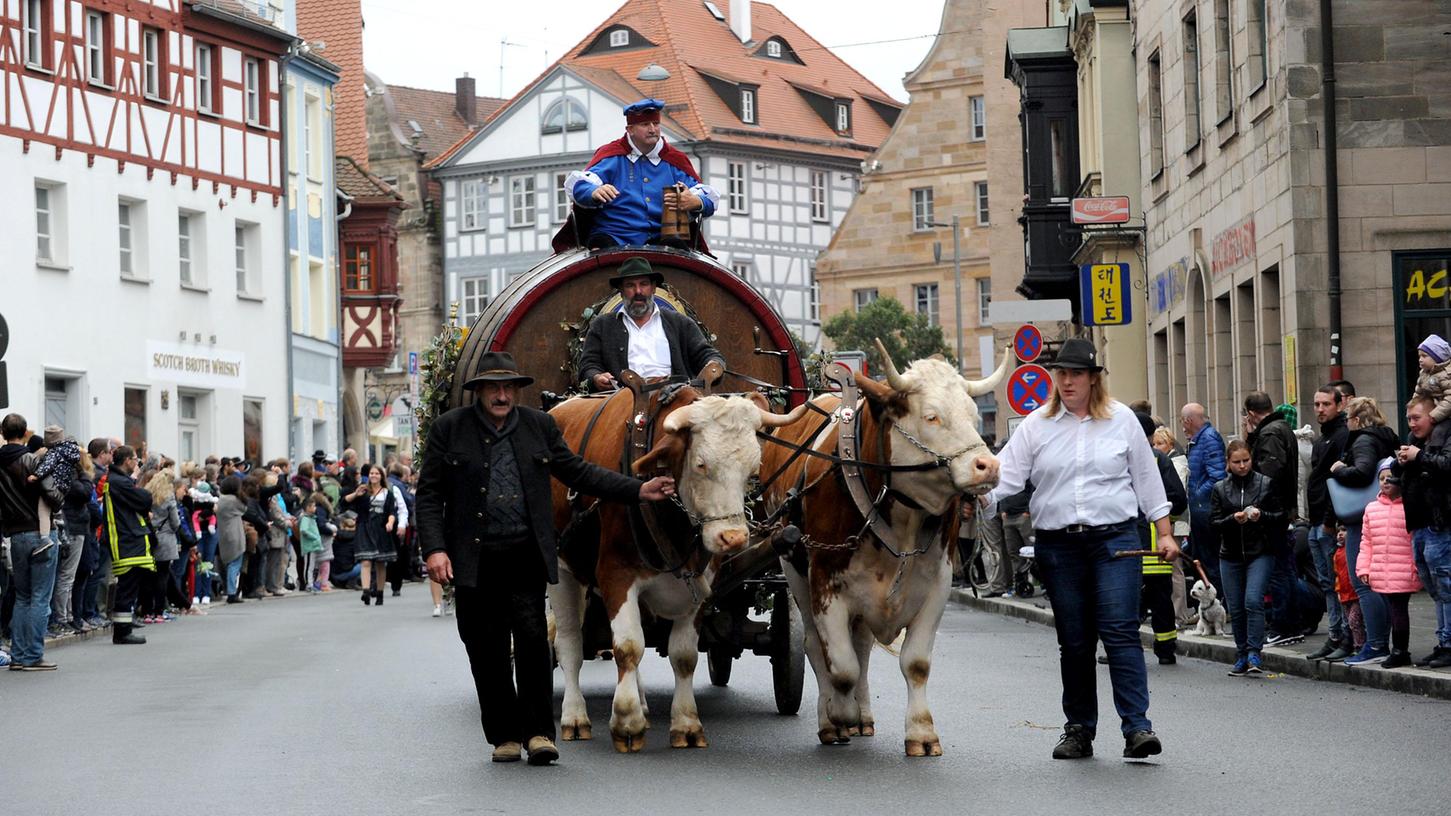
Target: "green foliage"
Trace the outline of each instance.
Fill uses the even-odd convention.
[[[839,350],[858,350],[866,352],[870,372],[881,373],[886,369],[873,341],[879,338],[900,371],[913,361],[939,354],[953,361],[940,326],[931,325],[925,315],[908,313],[900,302],[889,296],[873,301],[859,311],[838,313],[824,324],[823,331]]]
[[[415,412],[418,429],[418,439],[414,468],[421,468],[427,435],[434,420],[450,408],[450,397],[464,337],[463,331],[454,321],[457,310],[457,303],[450,310],[450,319],[443,327],[441,332],[432,339],[424,352],[420,365],[419,397]]]

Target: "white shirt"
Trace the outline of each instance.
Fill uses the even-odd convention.
[[[671,357],[668,339],[664,331],[659,309],[658,305],[652,307],[651,315],[642,328],[622,307],[617,313],[624,324],[628,335],[628,367],[645,378],[666,377],[672,373]]]
[[[1170,508],[1155,459],[1139,421],[1124,404],[1112,400],[1110,420],[1079,419],[1063,408],[1055,415],[1048,415],[1046,406],[1031,413],[1015,431],[1000,455],[1000,481],[987,498],[994,502],[1020,492],[1029,478],[1036,488],[1029,505],[1035,530],[1057,530],[1076,524],[1100,526],[1134,519],[1141,510],[1151,522],[1168,515]]]
[[[664,138],[659,138],[651,150],[647,153],[642,153],[631,137],[627,133],[626,140],[631,148],[631,152],[626,158],[633,163],[637,163],[641,157],[648,159],[652,165],[657,165],[661,162],[660,155],[664,145]]]

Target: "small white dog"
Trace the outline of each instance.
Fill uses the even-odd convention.
[[[1227,611],[1218,599],[1215,587],[1201,579],[1196,581],[1190,593],[1198,601],[1199,617],[1194,634],[1199,635],[1227,635]]]

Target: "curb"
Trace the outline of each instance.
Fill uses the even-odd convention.
[[[112,627],[107,626],[80,633],[71,633],[58,638],[46,637],[44,643],[44,650],[48,653],[50,649],[76,644],[97,638],[108,637]],[[295,597],[309,597],[313,594],[294,590],[284,596],[267,598],[268,603],[288,599]],[[206,608],[208,615],[215,613],[218,609],[228,605],[224,602],[209,604]],[[181,620],[183,616],[178,614],[175,620]],[[250,598],[248,602],[255,602]],[[260,598],[256,602],[263,602]],[[206,615],[192,617],[206,617]]]
[[[1365,668],[1355,668],[1336,663],[1309,660],[1295,650],[1268,646],[1262,652],[1263,665],[1268,671],[1310,679],[1345,683],[1350,685],[1451,700],[1451,672],[1411,667],[1387,670],[1377,665]],[[1049,626],[1054,624],[1053,611],[1030,601],[975,597],[970,591],[953,588],[949,597],[952,602],[978,610]],[[1176,654],[1231,665],[1237,656],[1232,640],[1202,636],[1180,631]],[[1151,648],[1154,642],[1153,632],[1147,627],[1141,627],[1141,640],[1146,648]]]

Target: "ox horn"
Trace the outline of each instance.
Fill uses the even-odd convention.
[[[892,359],[879,338],[874,338],[874,342],[879,352],[882,357],[888,384],[899,393],[908,391],[909,387],[896,368]]]
[[[762,427],[770,428],[784,426],[796,422],[811,408],[808,403],[804,402],[788,413],[783,415],[773,413],[758,407],[761,417]]]
[[[670,413],[664,420],[662,427],[667,433],[678,433],[691,427],[693,423],[692,405],[685,405]]]
[[[996,388],[1007,375],[1011,359],[1011,349],[1005,349],[1000,363],[996,370],[986,378],[978,380],[967,380],[966,385],[969,396],[975,397],[993,392]]]

